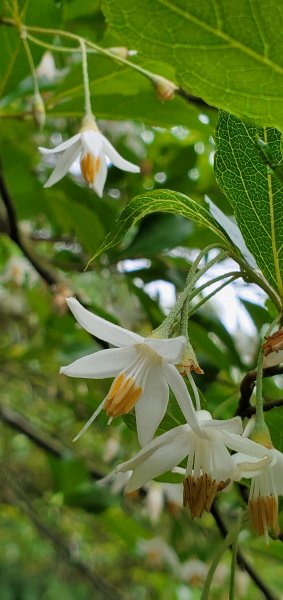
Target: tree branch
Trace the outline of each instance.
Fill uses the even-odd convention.
[[[174,93],[183,99],[190,104],[191,104],[199,108],[214,110],[214,111],[218,109],[206,103],[202,98],[192,95],[182,88],[177,88]]]
[[[256,370],[252,370],[247,373],[244,377],[241,383],[240,390],[240,397],[237,410],[235,414],[242,418],[250,416],[255,413],[255,408],[250,405],[250,399],[255,385],[256,377]],[[283,374],[283,367],[276,366],[270,367],[263,370],[263,378],[270,377],[276,375]],[[264,405],[264,410],[269,410],[275,406],[271,406],[272,402]]]
[[[7,407],[0,406],[0,419],[10,427],[15,430],[25,435],[37,446],[49,454],[59,459],[63,459],[73,453],[71,449],[64,447],[62,443],[46,435],[39,431],[19,413]],[[94,480],[98,480],[104,476],[101,473],[91,468],[88,469],[89,474]]]
[[[257,587],[262,593],[263,597],[267,600],[279,600],[277,596],[267,587],[264,581],[260,577],[250,564],[245,558],[240,550],[237,550],[236,557],[237,562],[241,569],[245,570],[249,575]],[[223,538],[227,536],[228,531],[226,526],[222,518],[215,502],[214,502],[212,506],[211,511],[219,530]]]
[[[19,248],[42,278],[49,286],[56,285],[62,281],[55,272],[38,257],[23,239],[18,227],[16,211],[5,181],[2,166],[0,162],[0,193],[6,210],[8,221],[8,233],[11,239]]]

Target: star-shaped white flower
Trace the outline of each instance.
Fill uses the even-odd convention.
[[[235,466],[234,476],[234,480],[240,480],[242,477],[251,479],[251,484],[248,505],[252,528],[260,535],[264,535],[268,543],[268,530],[273,530],[274,534],[278,536],[280,529],[278,519],[278,496],[283,494],[283,454],[275,448],[264,448],[268,457],[260,461],[254,456],[247,456],[240,453],[233,455],[232,459]]]
[[[115,377],[110,389],[106,397],[86,424],[76,439],[88,428],[103,408],[109,417],[115,417],[130,412],[135,406],[138,438],[141,445],[148,443],[152,438],[166,411],[169,397],[169,386],[170,386],[187,420],[195,422],[196,429],[195,412],[185,384],[182,377],[174,365],[178,363],[184,351],[186,340],[184,336],[168,339],[146,338],[125,329],[97,316],[86,309],[74,298],[67,298],[68,306],[81,326],[90,333],[116,347],[99,351],[79,359],[67,366],[61,368],[59,372],[74,377],[91,378],[95,379]]]
[[[230,484],[233,467],[232,458],[226,447],[262,458],[266,455],[266,449],[252,441],[241,437],[242,425],[239,417],[221,421],[213,419],[209,411],[201,410],[195,412],[199,430],[188,424],[179,426],[154,439],[131,459],[117,466],[117,472],[133,471],[125,489],[126,492],[130,492],[142,486],[147,482],[165,472],[170,471],[175,467],[188,455],[188,459],[183,486],[183,504],[190,509],[192,517],[200,517],[205,509],[209,511],[217,492],[226,488]]]
[[[65,176],[74,162],[79,158],[82,174],[89,187],[95,191],[99,197],[102,197],[107,174],[107,158],[117,167],[122,170],[135,173],[140,172],[140,168],[122,157],[102,133],[98,129],[94,119],[88,117],[83,120],[83,125],[79,133],[52,149],[48,149],[41,147],[38,149],[44,154],[60,154],[54,170],[43,187],[50,187],[56,183]]]

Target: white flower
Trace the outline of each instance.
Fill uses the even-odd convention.
[[[280,530],[278,519],[278,496],[283,494],[283,454],[274,448],[265,449],[267,456],[265,459],[259,460],[253,456],[248,456],[238,453],[231,457],[235,466],[234,479],[238,480],[243,477],[246,478],[251,478],[251,483],[249,499],[249,511],[252,528],[260,535],[265,535],[266,541],[268,541],[268,530],[273,530],[274,534],[278,535]]]
[[[75,440],[88,428],[103,408],[109,417],[115,417],[130,412],[135,406],[138,437],[140,444],[143,445],[150,441],[165,414],[168,402],[170,386],[186,419],[194,422],[197,429],[194,409],[185,384],[181,376],[173,365],[178,363],[183,353],[186,341],[185,337],[181,336],[169,339],[146,338],[107,321],[86,310],[75,298],[66,298],[68,306],[81,326],[90,333],[116,347],[99,351],[79,359],[70,365],[61,368],[59,372],[70,376],[96,379],[103,378],[115,377],[107,395]]]
[[[241,421],[239,417],[221,421],[213,419],[208,411],[202,410],[195,412],[199,430],[188,424],[179,426],[154,439],[131,459],[119,465],[116,470],[122,472],[133,470],[132,475],[126,487],[126,492],[133,491],[164,472],[170,471],[188,455],[187,465],[183,487],[183,504],[190,509],[192,517],[200,517],[205,509],[209,511],[217,492],[222,490],[230,484],[233,467],[232,458],[226,447],[262,458],[267,454],[266,448],[239,435],[242,430]]]
[[[44,154],[60,154],[58,161],[54,170],[43,187],[50,187],[56,183],[65,176],[75,161],[80,157],[80,163],[82,175],[89,186],[96,192],[99,197],[102,197],[107,174],[107,158],[117,167],[122,170],[136,173],[140,172],[140,168],[123,158],[115,149],[112,145],[98,129],[94,119],[87,117],[83,120],[83,125],[79,133],[52,149],[48,149],[41,147],[38,149]]]

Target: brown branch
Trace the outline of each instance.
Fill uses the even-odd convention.
[[[247,373],[243,379],[241,383],[240,390],[240,397],[237,410],[235,414],[243,418],[249,416],[255,412],[253,407],[250,404],[250,399],[255,385],[256,379],[256,370],[252,370]],[[283,374],[283,367],[276,366],[270,367],[263,370],[263,378],[271,377],[276,375]],[[271,404],[267,404],[269,405],[265,405],[264,410],[270,410],[270,408],[265,408]]]
[[[283,399],[279,399],[274,401],[264,403],[263,408],[264,412],[267,412],[273,409],[274,408],[279,408],[277,407],[283,406]],[[256,413],[256,408],[253,406],[249,406],[246,411],[245,415],[246,417],[250,417],[254,414]]]
[[[0,164],[0,193],[6,210],[8,221],[8,233],[11,239],[19,248],[45,282],[50,286],[59,284],[61,280],[55,272],[38,257],[24,240],[18,227],[16,211],[7,187],[6,184],[1,163]]]
[[[247,572],[254,583],[257,587],[262,593],[263,597],[267,600],[279,600],[277,596],[269,589],[265,583],[258,574],[253,568],[243,555],[239,549],[236,554],[236,559],[239,567]],[[214,502],[211,509],[211,512],[214,518],[218,528],[223,538],[226,538],[228,531],[226,526],[222,518],[215,502]]]
[[[201,98],[197,96],[192,95],[182,88],[177,88],[174,93],[183,99],[190,104],[191,104],[199,108],[214,110],[218,110],[215,108],[208,104]]]
[[[7,407],[0,406],[0,419],[10,427],[15,430],[25,435],[37,446],[51,455],[59,459],[63,459],[71,454],[73,452],[68,448],[64,447],[62,443],[44,434],[35,427],[19,413]],[[90,468],[88,470],[90,477],[97,480],[103,477],[103,475],[94,469]]]

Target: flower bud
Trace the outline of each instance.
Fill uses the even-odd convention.
[[[178,88],[173,82],[163,77],[164,76],[155,75],[152,79],[153,84],[157,95],[158,97],[162,102],[170,100],[174,98],[175,92]]]
[[[194,371],[198,374],[203,374],[203,370],[200,367],[193,349],[189,341],[187,339],[185,350],[182,357],[180,361],[176,366],[181,375],[184,376],[187,374],[187,371]]]
[[[42,98],[40,94],[35,94],[33,98],[32,105],[32,113],[35,125],[40,129],[44,128],[46,116],[44,103]]]
[[[255,426],[251,434],[250,439],[251,439],[257,443],[267,448],[273,448],[273,445],[271,439],[269,430],[266,424],[264,423],[260,425],[255,424]]]
[[[108,51],[120,58],[127,59],[129,55],[129,51],[127,47],[112,47],[108,49]]]

